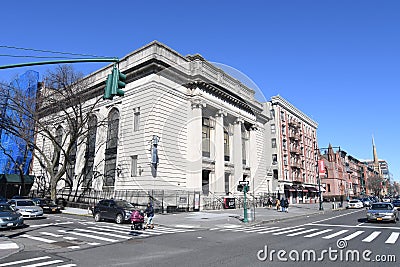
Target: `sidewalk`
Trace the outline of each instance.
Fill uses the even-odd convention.
[[[243,223],[243,216],[244,214],[243,209],[208,210],[206,211],[159,214],[155,214],[154,221],[156,225],[160,225],[172,227],[191,228],[211,228],[220,226],[239,225],[251,225],[260,224],[272,221],[279,221],[304,216],[309,216],[315,214],[326,212],[330,212],[339,209],[334,209],[332,203],[323,203],[323,211],[319,211],[319,203],[315,204],[292,204],[289,208],[289,212],[282,212],[278,211],[274,208],[271,209],[263,207],[256,208],[255,213],[255,219],[253,222],[253,211],[250,207],[248,210],[248,223]],[[90,210],[66,207],[62,212],[66,214],[69,214],[92,217]]]

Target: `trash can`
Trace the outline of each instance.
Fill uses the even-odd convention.
[[[250,223],[251,220],[252,222],[254,218],[254,214],[255,210],[252,208],[250,209],[248,209],[247,218]]]
[[[235,209],[236,207],[235,202],[235,198],[231,197],[225,197],[224,200],[224,206],[223,204],[224,209]]]

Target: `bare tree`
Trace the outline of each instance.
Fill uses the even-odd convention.
[[[43,170],[40,179],[48,178],[47,181],[39,181],[45,190],[49,189],[51,198],[55,199],[59,182],[64,180],[67,187],[73,190],[75,179],[74,171],[76,160],[76,149],[87,142],[87,137],[89,132],[88,121],[102,99],[98,92],[93,95],[93,88],[88,87],[92,82],[68,65],[62,65],[48,72],[37,95],[27,96],[19,93],[16,87],[10,107],[16,113],[31,125],[22,125],[12,118],[8,118],[0,127],[9,133],[18,137],[25,141],[32,150],[34,160],[38,162]],[[104,123],[99,119],[98,126]],[[29,105],[21,105],[21,103],[29,103]],[[33,133],[35,138],[31,138]]]
[[[367,181],[367,185],[368,189],[372,191],[373,192],[375,196],[379,196],[382,189],[382,184],[384,181],[384,180],[381,176],[377,175],[372,175],[374,176],[369,177]]]

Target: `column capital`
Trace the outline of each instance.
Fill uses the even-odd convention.
[[[216,112],[216,117],[226,117],[227,116],[227,112],[224,110],[221,109]]]
[[[244,122],[245,121],[241,118],[236,118],[235,122],[233,123],[238,124],[243,124]]]
[[[198,108],[202,108],[206,107],[206,103],[200,98],[193,98],[189,101],[191,101],[191,105],[192,109]]]

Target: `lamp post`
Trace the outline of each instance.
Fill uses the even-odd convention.
[[[316,172],[318,185],[318,189],[319,205],[319,210],[323,210],[322,200],[321,189],[321,183],[320,178],[321,180],[319,173],[319,163],[318,152],[319,150],[316,142],[314,141],[315,154],[316,166]]]

